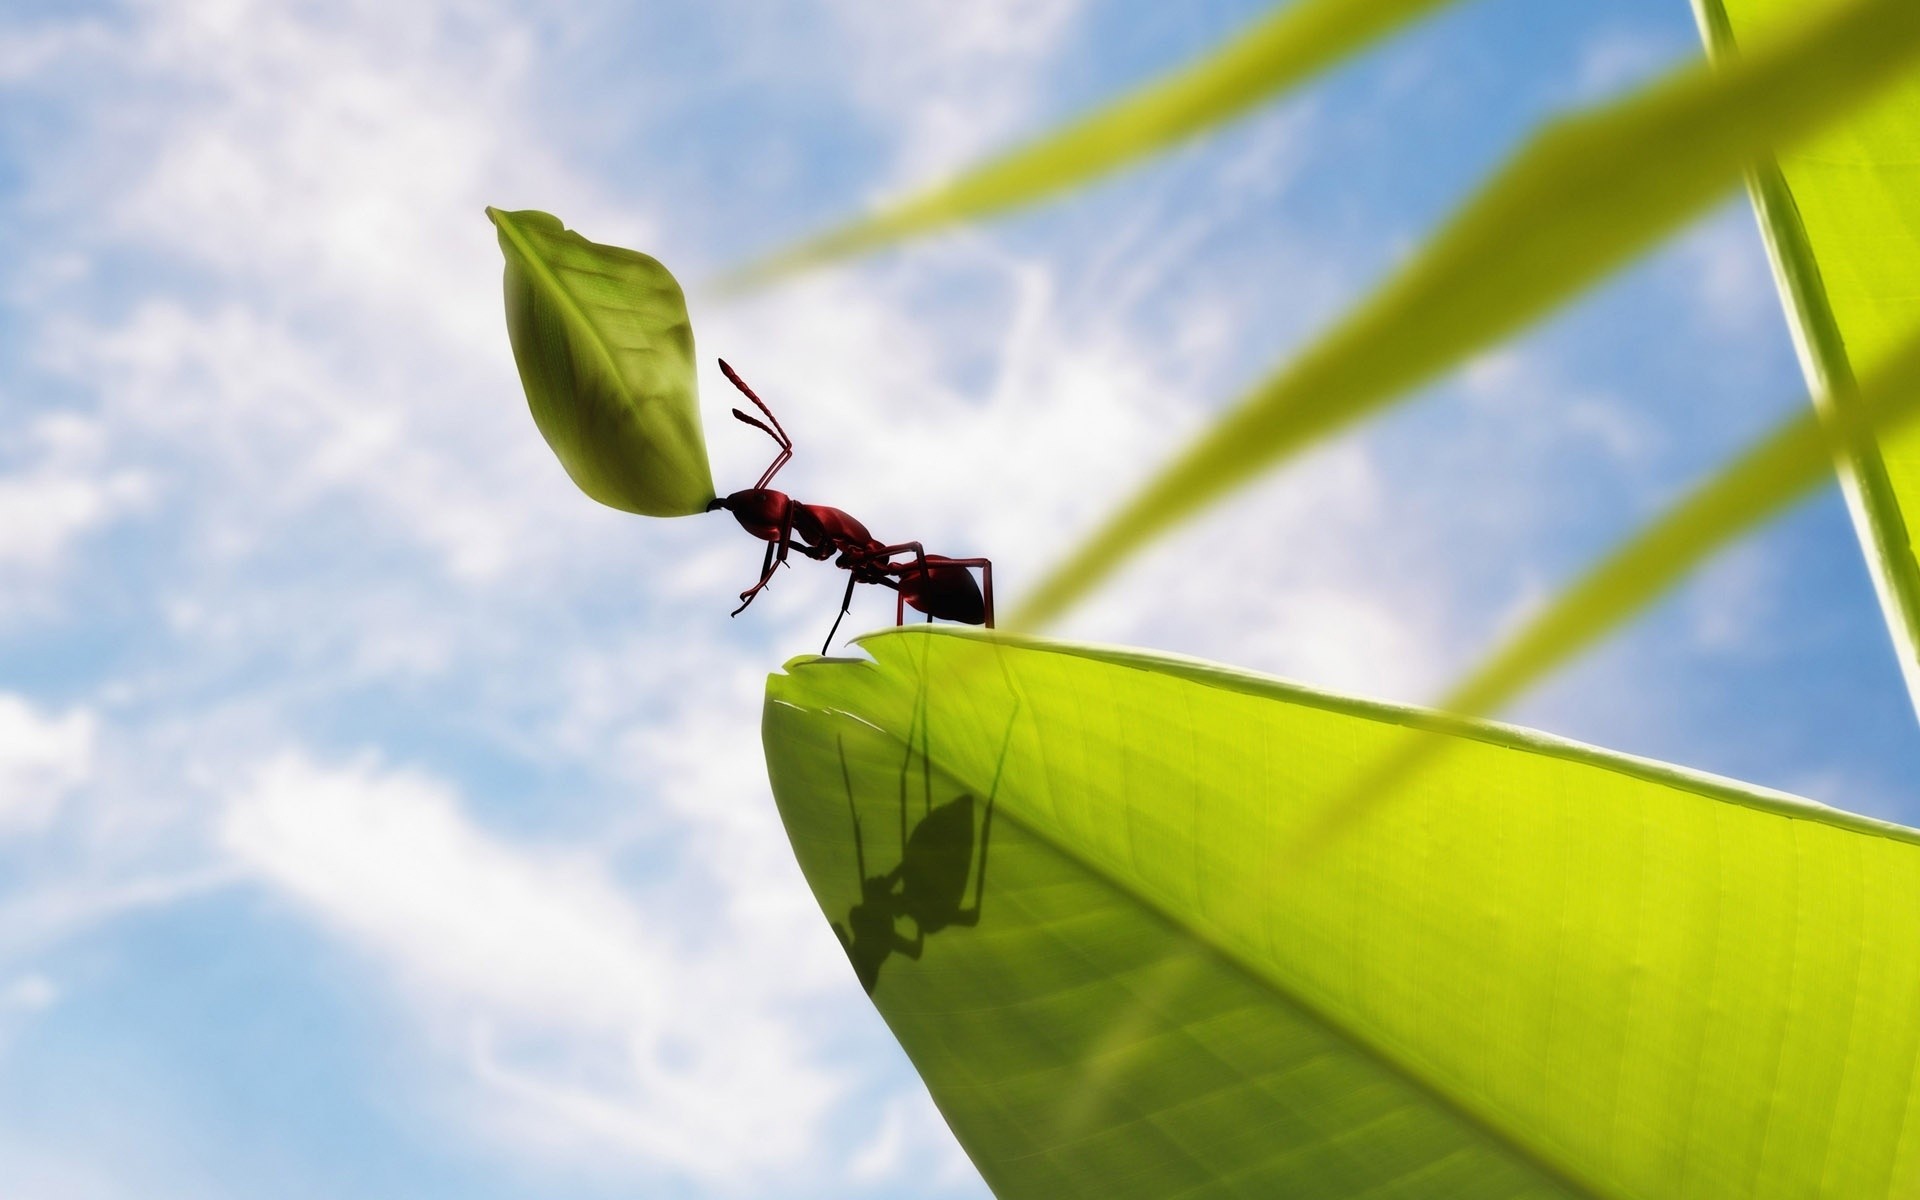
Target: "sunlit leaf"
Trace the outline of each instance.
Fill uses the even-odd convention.
[[[1130,500],[1045,579],[1014,619],[1022,625],[1042,623],[1085,595],[1123,561],[1167,529],[1303,448],[1513,332],[1620,265],[1711,203],[1769,148],[1799,142],[1884,89],[1920,56],[1920,5],[1910,0],[1864,0],[1822,12],[1818,20],[1762,42],[1718,72],[1693,67],[1591,115],[1559,122],[1540,135],[1388,282],[1300,356],[1252,392]]]
[[[773,787],[799,863],[872,997],[990,1187],[1012,1197],[1884,1197],[1920,1179],[1920,954],[1920,835],[1802,801],[1505,727],[1331,696],[1223,668],[1135,653],[911,629],[864,640],[875,661],[798,659],[770,681],[763,732]],[[1406,798],[1302,868],[1287,865],[1284,851],[1326,804],[1410,729],[1452,747]]]
[[[743,286],[969,219],[977,219],[1040,200],[1103,175],[1243,114],[1254,105],[1330,66],[1406,22],[1452,0],[1293,0],[1240,34],[1212,54],[1006,154],[994,158],[929,191],[749,267],[728,281],[728,286]]]
[[[700,513],[715,495],[698,408],[693,337],[680,286],[659,262],[635,251],[592,243],[547,213],[489,209],[506,262],[504,285],[508,333],[535,423],[575,483],[592,499],[619,509],[655,517]]]
[[[1817,401],[1828,408],[1847,403],[1848,385],[1857,372],[1872,368],[1920,318],[1920,81],[1908,81],[1821,137],[1759,166],[1748,181],[1808,379]],[[1920,567],[1908,532],[1909,514],[1920,514],[1920,434],[1911,429],[1861,443],[1846,461],[1845,487],[1910,690],[1920,705]],[[1807,0],[1695,0],[1715,57],[1732,56],[1737,47],[1809,7]]]

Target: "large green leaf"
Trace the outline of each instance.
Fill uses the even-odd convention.
[[[881,1011],[995,1193],[1011,1197],[1333,1196],[1880,1197],[1920,1180],[1920,954],[1920,835],[1803,801],[1503,727],[1326,695],[1228,669],[1134,653],[911,629],[865,639],[875,661],[798,659],[770,681],[763,729],[773,787],[799,862]],[[1303,867],[1288,866],[1285,849],[1346,784],[1410,728],[1453,747],[1415,792]]]
[[[1848,403],[1849,382],[1894,349],[1897,339],[1920,323],[1920,80],[1908,81],[1823,136],[1758,166],[1748,183],[1816,403],[1829,410]],[[1911,692],[1920,705],[1920,569],[1908,531],[1908,514],[1920,511],[1920,433],[1907,430],[1862,443],[1844,459],[1846,492]],[[1702,28],[1716,57],[1732,56],[1738,47],[1810,7],[1809,0],[1694,0]]]
[[[1206,57],[943,184],[873,215],[822,235],[737,273],[726,284],[743,286],[965,220],[982,218],[1039,200],[1094,179],[1243,114],[1258,103],[1332,65],[1408,21],[1452,0],[1292,0]]]
[[[1013,618],[1018,625],[1039,625],[1084,596],[1131,555],[1182,520],[1307,446],[1525,325],[1617,267],[1714,201],[1769,149],[1800,142],[1888,87],[1920,57],[1920,5],[1911,0],[1856,0],[1764,40],[1719,71],[1692,67],[1600,111],[1553,125],[1535,139],[1389,281],[1296,359],[1260,385],[1141,489],[1045,578]]]
[[[656,259],[631,250],[592,243],[545,212],[489,209],[506,260],[504,286],[508,332],[534,421],[572,479],[590,498],[619,509],[655,517],[700,513],[715,495],[698,408],[693,338],[680,285]]]

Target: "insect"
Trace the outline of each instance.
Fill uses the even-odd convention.
[[[855,584],[866,582],[896,591],[896,624],[903,623],[907,606],[925,614],[929,622],[936,618],[993,628],[994,620],[991,561],[985,558],[953,558],[926,553],[920,541],[883,544],[859,521],[839,508],[801,503],[768,485],[792,456],[793,444],[770,409],[723,359],[718,363],[724,375],[766,418],[765,422],[735,407],[733,417],[768,434],[780,449],[754,486],[711,501],[707,511],[727,509],[747,532],[768,543],[759,580],[739,596],[741,603],[730,616],[743,612],[795,550],[818,562],[832,558],[835,566],[850,572],[842,605],[821,651],[825,654],[841,621],[848,612]],[[984,591],[971,574],[979,568]]]

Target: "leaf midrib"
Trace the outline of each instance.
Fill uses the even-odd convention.
[[[600,326],[589,317],[572,294],[536,252],[531,242],[514,221],[511,213],[501,212],[496,224],[514,242],[518,258],[562,310],[587,333],[586,339],[595,349],[621,398],[636,410],[640,407],[628,382],[618,368]]]

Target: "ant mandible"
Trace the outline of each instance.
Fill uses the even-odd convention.
[[[793,444],[770,409],[723,359],[718,363],[725,377],[767,417],[766,423],[735,407],[732,416],[769,434],[780,449],[754,486],[711,501],[706,511],[729,510],[747,532],[768,543],[761,576],[753,586],[740,594],[741,603],[730,616],[745,610],[794,550],[818,562],[834,557],[834,565],[850,573],[841,609],[821,649],[824,655],[849,608],[855,583],[877,584],[897,591],[896,624],[902,624],[907,605],[933,618],[994,627],[991,562],[985,558],[952,558],[926,553],[918,540],[889,545],[876,540],[862,523],[841,509],[799,502],[767,485],[792,456]],[[984,594],[968,569],[978,567],[982,574]],[[911,552],[913,559],[895,564],[893,557]]]

